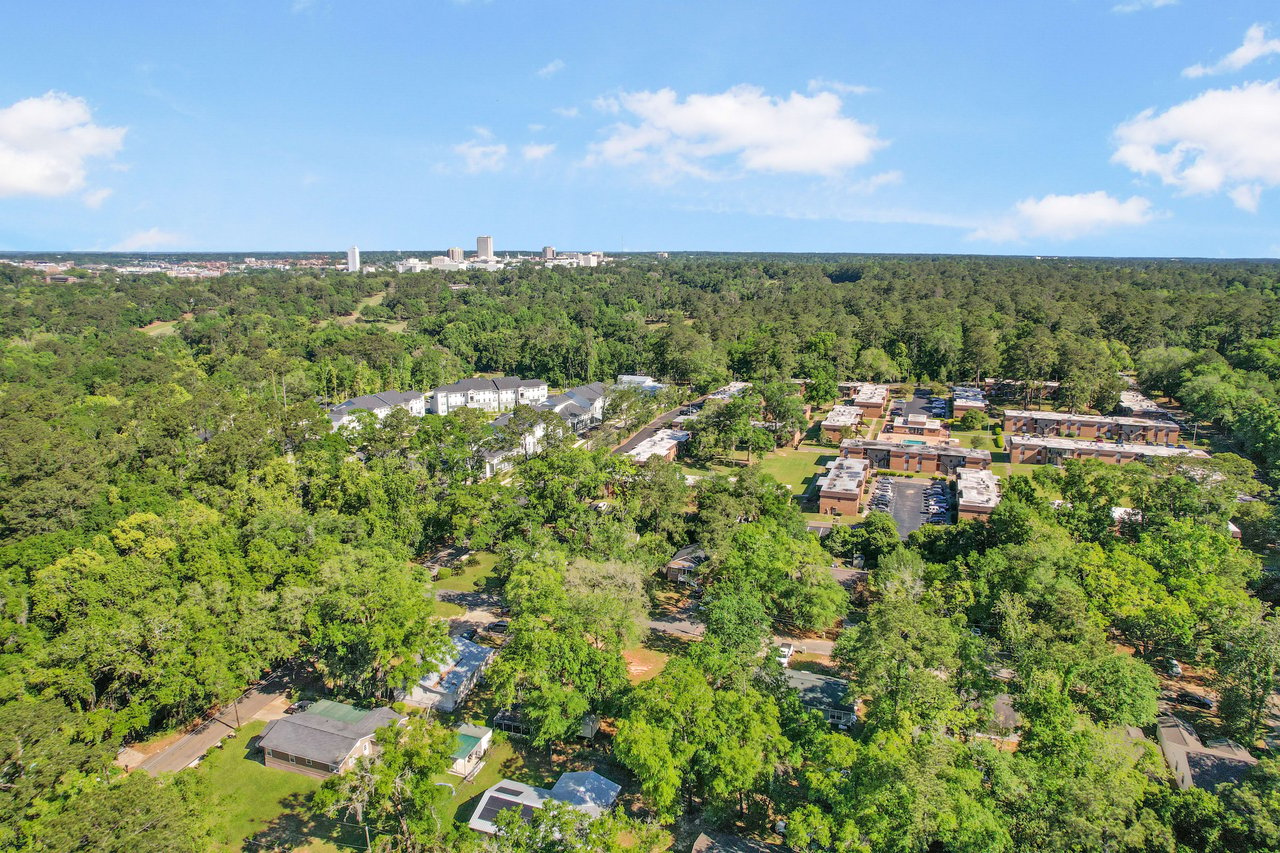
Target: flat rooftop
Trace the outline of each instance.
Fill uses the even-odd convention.
[[[907,444],[874,439],[846,439],[841,442],[841,449],[853,449],[857,448],[929,455],[940,455],[959,456],[963,458],[990,461],[992,454],[989,450],[966,448],[956,445]]]
[[[866,459],[850,458],[842,458],[827,463],[827,473],[815,480],[820,492],[836,492],[848,494],[858,494],[865,484],[871,463]]]
[[[1009,409],[1005,411],[1005,417],[1031,418],[1038,420],[1061,421],[1069,421],[1098,424],[1121,424],[1125,425],[1167,428],[1174,424],[1167,420],[1160,420],[1123,416],[1110,416],[1042,411],[1018,410]]]
[[[919,428],[931,430],[938,430],[942,428],[942,423],[940,419],[930,418],[922,414],[910,414],[903,416],[897,416],[893,418],[892,422],[895,428]]]
[[[875,404],[887,402],[888,397],[888,386],[868,383],[859,384],[853,396],[854,404]]]
[[[654,456],[665,455],[675,446],[685,441],[690,437],[690,433],[682,430],[668,429],[662,429],[641,442],[625,454],[639,462],[643,462]]]
[[[856,406],[836,405],[822,422],[822,427],[826,429],[836,429],[848,426],[856,426],[861,423],[862,415],[862,410]]]
[[[1202,450],[1183,446],[1131,443],[1062,438],[1054,436],[1007,436],[1006,441],[1009,446],[1041,446],[1056,449],[1078,451],[1107,451],[1140,455],[1164,457],[1187,456],[1198,458],[1208,458],[1209,454]]]
[[[957,471],[957,497],[960,508],[994,508],[1000,500],[998,477],[988,470],[975,470],[962,468]]]

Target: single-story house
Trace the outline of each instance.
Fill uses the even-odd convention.
[[[690,438],[690,432],[666,428],[657,430],[653,435],[643,440],[625,454],[638,463],[644,463],[655,457],[660,457],[668,461],[674,461],[678,453],[680,445]]]
[[[531,733],[519,705],[515,706],[501,709],[494,714],[492,721],[494,728],[505,733],[521,737],[526,737]],[[577,737],[590,741],[599,732],[601,723],[599,717],[589,713],[583,715]]]
[[[665,566],[665,575],[669,581],[696,585],[701,565],[708,561],[709,557],[705,551],[696,543],[679,550]]]
[[[620,785],[593,771],[563,773],[550,790],[535,787],[505,779],[492,786],[482,795],[468,824],[474,830],[491,835],[498,834],[497,815],[508,809],[518,809],[521,817],[526,821],[530,820],[534,811],[552,800],[561,802],[593,818],[599,817],[612,808],[621,790]]]
[[[797,691],[801,703],[804,707],[821,712],[828,723],[839,728],[847,728],[857,722],[857,699],[851,703],[847,701],[849,686],[847,681],[830,676],[793,669],[785,669],[784,673],[788,686]]]
[[[1164,714],[1157,718],[1157,740],[1178,788],[1184,791],[1194,786],[1213,792],[1223,782],[1238,782],[1257,761],[1242,745],[1227,739],[1216,739],[1204,744],[1190,725],[1176,716]]]
[[[378,728],[401,722],[406,718],[386,707],[367,710],[328,700],[319,700],[303,712],[271,721],[265,727],[258,742],[264,753],[264,762],[266,766],[323,778],[347,771],[359,757],[372,754],[377,748],[372,738]]]
[[[451,754],[453,761],[447,772],[465,779],[473,776],[484,764],[483,758],[492,742],[493,729],[487,727],[464,724],[457,728],[457,744]]]
[[[496,649],[478,644],[461,637],[453,637],[454,653],[437,671],[429,673],[417,683],[406,689],[397,691],[396,699],[409,705],[449,712],[462,703],[497,653]]]

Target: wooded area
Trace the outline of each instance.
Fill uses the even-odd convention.
[[[1280,474],[1280,264],[886,257],[813,260],[691,257],[597,268],[418,274],[264,273],[195,280],[104,275],[57,285],[0,263],[0,850],[203,850],[210,846],[198,781],[185,771],[160,780],[110,769],[120,744],[183,726],[278,666],[304,661],[338,697],[368,704],[430,670],[449,642],[421,556],[444,543],[493,552],[512,628],[489,677],[495,696],[524,708],[534,750],[570,740],[586,713],[612,720],[612,751],[638,791],[627,812],[592,829],[550,810],[545,825],[516,828],[498,850],[637,849],[653,828],[692,820],[766,838],[782,820],[793,851],[1280,851],[1280,764],[1268,748],[1280,660],[1273,489]],[[922,528],[903,543],[884,515],[817,539],[788,491],[754,466],[688,483],[677,464],[635,461],[562,436],[514,467],[509,480],[483,479],[484,452],[518,443],[474,409],[416,419],[400,411],[331,431],[328,406],[388,388],[425,390],[479,373],[539,377],[556,388],[643,373],[701,394],[734,378],[753,383],[771,420],[801,426],[805,417],[784,383],[805,378],[805,400],[830,403],[840,381],[971,382],[994,376],[1023,383],[1029,398],[1054,381],[1062,408],[1110,413],[1125,385],[1121,372],[1177,404],[1214,436],[1215,456],[1114,466],[1080,461],[1008,478],[991,520]],[[1124,728],[1153,726],[1160,687],[1152,667],[1170,656],[1211,670],[1219,730],[1262,758],[1243,780],[1211,791],[1170,787],[1159,753]],[[621,651],[638,641],[659,568],[691,542],[709,552],[699,616],[707,629],[651,680],[631,685]],[[853,610],[831,656],[865,706],[863,725],[840,732],[800,705],[771,655],[759,656],[777,624],[822,632]],[[434,790],[377,799],[392,850],[469,850],[489,844],[434,820]],[[998,695],[1009,694],[1023,723],[1016,752],[980,735]],[[854,603],[828,572],[832,557],[860,557],[870,572],[868,599]],[[434,732],[422,729],[383,755],[430,774]],[[722,447],[753,446],[746,415],[724,417]],[[141,331],[155,321],[179,321],[168,335]],[[1114,523],[1116,506],[1137,510],[1131,521]],[[570,849],[555,837],[591,838]]]

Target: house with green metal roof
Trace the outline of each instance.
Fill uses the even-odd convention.
[[[374,734],[378,728],[404,722],[405,717],[385,707],[368,710],[329,700],[318,700],[304,712],[269,722],[259,738],[259,746],[264,750],[264,765],[322,778],[348,770],[360,756],[372,754],[376,749]]]
[[[468,779],[472,778],[484,765],[483,758],[492,742],[493,729],[487,727],[468,724],[463,724],[456,729],[456,745],[451,755],[452,763],[447,772]]]

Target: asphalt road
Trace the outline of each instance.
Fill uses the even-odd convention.
[[[190,765],[225,738],[232,734],[240,725],[247,724],[262,709],[288,689],[288,681],[282,676],[275,676],[246,692],[234,703],[226,706],[215,716],[182,738],[143,761],[138,767],[153,775],[166,772],[176,772]]]
[[[669,426],[672,420],[679,415],[682,410],[688,406],[696,405],[706,400],[705,396],[661,414],[626,441],[612,451],[617,454],[625,454],[653,435],[658,431]]]

